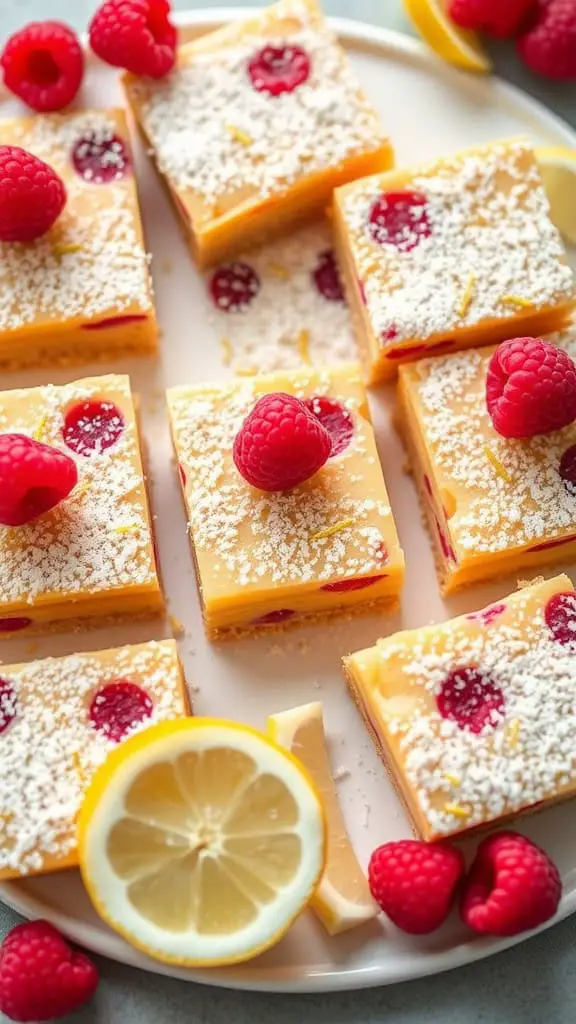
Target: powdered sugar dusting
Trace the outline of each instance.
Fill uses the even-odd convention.
[[[253,191],[261,198],[281,192],[298,179],[335,166],[353,155],[376,149],[385,139],[379,120],[362,95],[344,54],[314,4],[300,0],[286,0],[244,24],[230,26],[213,37],[214,45],[205,38],[181,48],[177,70],[160,82],[130,79],[127,87],[137,102],[144,129],[154,149],[157,163],[175,190],[190,190],[205,201],[209,219],[215,202],[238,194],[240,202]],[[253,87],[248,70],[249,62],[262,47],[302,47],[311,62],[311,76],[294,90],[274,97]]]
[[[0,614],[10,614],[17,608],[26,611],[41,599],[43,608],[54,606],[57,619],[57,605],[64,606],[67,598],[82,595],[99,598],[121,589],[131,592],[144,586],[155,588],[157,583],[137,432],[128,376],[110,375],[80,381],[60,387],[49,385],[26,390],[6,392],[0,395],[0,431],[24,433],[64,451],[77,462],[79,481],[69,498],[49,513],[22,527],[14,528],[0,527]],[[62,435],[66,410],[75,403],[96,397],[108,400],[123,409],[125,427],[116,444],[102,451],[95,450],[88,458],[65,446]],[[118,597],[118,612],[122,602]]]
[[[115,744],[90,725],[88,711],[93,694],[103,685],[118,679],[130,680],[145,689],[153,704],[152,715],[129,731],[130,735],[159,721],[179,717],[186,713],[175,644],[170,640],[90,654],[76,654],[64,658],[43,660],[2,669],[2,676],[13,685],[17,698],[16,715],[0,740],[0,871],[22,874],[42,870],[48,860],[57,862],[74,854],[76,843],[76,817],[81,805],[84,792],[94,773]]]
[[[559,467],[563,453],[576,442],[576,425],[572,424],[559,431],[522,440],[503,438],[495,432],[486,408],[485,384],[488,365],[493,347],[422,361],[400,371],[418,419],[409,426],[413,435],[422,434],[431,458],[430,470],[436,496],[444,489],[455,502],[455,510],[444,526],[460,560],[479,552],[494,553],[526,548],[541,542],[576,535],[576,492],[562,481]],[[576,334],[561,336],[562,343],[576,354]]]
[[[307,371],[235,382],[217,388],[206,386],[172,389],[169,393],[169,406],[177,456],[186,473],[186,499],[190,528],[202,579],[204,598],[211,594],[225,594],[250,588],[254,600],[258,591],[269,593],[272,585],[303,584],[382,572],[385,557],[399,563],[398,543],[382,475],[376,470],[377,458],[372,429],[358,412],[364,396],[356,366],[330,373]],[[279,389],[303,397],[324,393],[343,402],[352,416],[355,430],[352,442],[340,456],[331,459],[314,479],[289,492],[267,494],[251,489],[236,470],[231,455],[234,437],[259,395]]]
[[[493,144],[413,171],[405,186],[423,195],[430,234],[419,237],[416,245],[404,248],[389,244],[378,244],[370,234],[370,210],[386,188],[396,190],[399,186],[373,176],[346,188],[341,201],[356,276],[362,283],[372,329],[383,348],[393,350],[398,342],[430,337],[481,323],[489,319],[507,319],[531,307],[555,306],[567,302],[574,292],[574,283],[559,234],[550,220],[548,202],[531,147],[523,139]]]
[[[319,222],[258,250],[239,257],[239,261],[253,267],[260,281],[260,288],[247,307],[236,313],[224,312],[216,308],[208,292],[208,286],[214,271],[206,275],[207,288],[206,303],[208,319],[220,339],[222,359],[233,371],[253,370],[259,372],[294,368],[305,363],[320,365],[351,361],[358,357],[349,312],[345,302],[327,300],[319,291],[312,277],[322,255],[331,247],[331,230],[327,223]]]
[[[51,232],[31,244],[0,243],[0,331],[11,331],[34,324],[50,322],[88,321],[119,314],[126,309],[133,313],[152,313],[151,293],[148,266],[149,259],[143,247],[135,186],[132,176],[102,184],[95,183],[75,172],[72,162],[72,152],[79,139],[86,137],[103,142],[120,134],[128,146],[128,131],[124,115],[119,111],[101,112],[90,111],[63,115],[51,115],[4,122],[0,129],[0,142],[24,147],[55,168],[65,181],[68,197],[64,212]]]
[[[545,621],[544,611],[551,595],[572,589],[567,576],[526,588],[508,599],[505,613],[488,627],[461,617],[441,625],[407,632],[379,642],[376,649],[376,669],[366,676],[376,714],[380,712],[397,750],[398,765],[433,832],[440,835],[486,823],[575,789],[574,745],[576,732],[576,661],[574,651],[556,642]],[[452,671],[472,666],[496,682],[504,695],[504,710],[478,734],[440,716],[435,702],[443,682]],[[404,698],[394,712],[394,693]]]

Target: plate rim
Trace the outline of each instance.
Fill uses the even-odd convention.
[[[0,883],[0,899],[11,909],[27,918],[41,917],[51,922],[72,940],[90,951],[116,962],[155,974],[226,989],[296,994],[336,992],[359,990],[420,979],[473,963],[518,945],[547,930],[576,912],[576,888],[564,898],[555,917],[536,930],[506,939],[475,939],[445,950],[422,954],[419,966],[415,970],[412,959],[400,968],[388,971],[386,961],[368,966],[328,970],[310,968],[303,973],[295,968],[257,968],[257,960],[231,969],[186,969],[152,960],[130,946],[117,935],[111,935],[92,924],[72,919],[46,905],[39,898],[19,890],[18,881]],[[421,42],[399,31],[348,18],[329,17],[328,21],[340,39],[358,44],[377,53],[387,49],[405,56],[432,70],[461,81],[469,78],[469,73],[443,63]],[[493,75],[486,79],[494,91],[496,99],[513,106],[571,146],[576,149],[576,130],[543,103],[514,84]],[[239,20],[254,15],[260,9],[248,6],[207,8],[174,12],[174,22],[180,27],[205,27],[207,31],[228,21]]]

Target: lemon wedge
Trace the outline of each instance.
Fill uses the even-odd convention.
[[[541,147],[534,150],[543,177],[551,209],[551,216],[554,223],[565,239],[576,246],[576,150],[565,147]]]
[[[438,57],[453,65],[479,73],[486,73],[491,70],[492,64],[481,44],[476,33],[459,28],[449,17],[446,11],[446,2],[441,0],[404,0],[404,8],[414,27]]]
[[[311,906],[329,933],[336,934],[349,930],[375,917],[380,911],[371,896],[367,881],[355,854],[346,830],[333,779],[326,744],[321,703],[315,702],[271,716],[268,720],[268,733],[278,743],[294,754],[308,769],[320,792],[323,801],[328,831],[328,845],[325,869]]]
[[[99,916],[133,945],[160,961],[191,966],[216,966],[248,960],[276,943],[311,899],[323,870],[325,857],[325,827],[320,797],[306,770],[295,759],[263,735],[246,726],[211,719],[191,718],[152,726],[115,749],[95,775],[84,802],[78,822],[79,861],[85,885]]]

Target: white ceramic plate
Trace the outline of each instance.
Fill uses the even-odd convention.
[[[334,767],[342,766],[349,772],[337,785],[354,846],[365,864],[377,844],[410,835],[408,824],[346,692],[340,669],[340,656],[374,642],[384,632],[423,624],[476,608],[506,593],[506,584],[481,588],[443,604],[439,597],[429,544],[422,528],[412,482],[402,473],[403,453],[388,421],[393,391],[373,392],[371,401],[385,473],[408,564],[401,614],[390,621],[375,616],[212,648],[204,637],[161,395],[164,388],[178,383],[216,379],[231,372],[223,368],[218,332],[204,314],[205,286],[191,263],[172,213],[143,153],[138,153],[137,169],[149,247],[153,253],[157,305],[162,335],[162,363],[136,359],[118,367],[130,372],[135,390],[142,396],[162,568],[172,612],[187,628],[180,647],[197,714],[221,715],[263,727],[268,713],[321,698],[331,741]],[[518,941],[492,941],[472,937],[456,918],[426,940],[413,940],[381,922],[336,939],[329,939],[312,915],[305,915],[281,944],[261,958],[244,966],[207,972],[179,970],[150,961],[106,928],[93,911],[76,871],[0,886],[1,898],[26,916],[48,918],[81,944],[118,961],[191,980],[232,987],[279,991],[318,991],[381,985],[438,972],[484,957]],[[497,79],[468,76],[440,64],[420,45],[394,33],[344,20],[334,22],[370,98],[379,109],[396,147],[399,164],[432,157],[483,141],[524,131],[541,143],[576,145],[576,135],[540,105]],[[576,910],[576,818],[570,809],[557,808],[523,823],[521,828],[549,851],[563,873],[565,892],[557,920]],[[74,641],[64,636],[41,642],[38,655],[67,653],[75,643],[87,650],[150,638],[155,628],[143,625],[86,634]],[[105,106],[120,100],[114,71],[91,62],[82,103],[87,106]],[[179,22],[200,33],[228,19],[246,16],[247,10],[221,10],[185,15]],[[6,664],[31,657],[26,641],[11,641],[1,651]],[[44,383],[45,373],[4,375],[3,388]],[[84,374],[83,370],[50,374],[57,384]],[[5,99],[0,105],[0,115],[17,112],[17,104]]]

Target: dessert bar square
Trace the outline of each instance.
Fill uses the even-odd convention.
[[[159,614],[163,609],[163,600],[158,577],[138,432],[136,410],[127,375],[110,375],[85,379],[62,386],[48,385],[0,393],[0,434],[23,433],[62,451],[75,460],[79,481],[67,498],[50,511],[21,526],[0,526],[0,635],[23,631],[60,629],[136,616]]]
[[[381,605],[395,607],[403,583],[404,563],[382,473],[359,367],[353,364],[331,370],[287,372],[219,384],[173,388],[167,393],[174,449],[178,463],[206,628],[210,638],[297,621],[305,616],[324,617],[336,611]],[[252,488],[239,473],[232,458],[234,438],[260,396],[278,391],[303,398],[333,436],[332,456],[315,477],[290,491],[269,493]]]
[[[514,814],[544,808],[576,793],[574,750],[576,735],[576,594],[568,576],[537,582],[481,611],[440,624],[398,633],[344,659],[348,683],[420,838],[436,840],[499,823]]]
[[[359,87],[344,52],[329,29],[315,0],[284,0],[244,21],[235,21],[180,48],[177,69],[166,79],[158,82],[126,75],[125,86],[129,103],[185,229],[194,256],[202,268],[232,257],[251,245],[281,233],[310,216],[323,213],[335,187],[362,175],[389,168],[394,163],[391,147],[378,118]]]
[[[0,122],[0,143],[22,147],[51,165],[64,181],[67,192],[66,206],[50,232],[29,243],[0,242],[0,366],[18,367],[57,364],[78,364],[157,349],[157,332],[147,255],[145,251],[125,113],[116,109],[36,116]]]
[[[409,453],[413,475],[434,547],[442,592],[448,595],[470,584],[514,573],[518,577],[543,565],[569,561],[576,557],[576,488],[569,469],[576,458],[576,423],[551,433],[520,439],[502,437],[495,431],[486,406],[486,378],[493,347],[428,359],[401,367],[398,389],[401,430]]]
[[[181,717],[187,713],[188,702],[175,641],[161,641],[110,650],[39,660],[24,664],[1,666],[0,680],[0,879],[58,870],[76,865],[76,817],[91,777],[110,751],[128,736],[159,721]]]
[[[537,335],[561,329],[574,304],[574,282],[561,239],[550,218],[549,204],[531,145],[521,138],[481,146],[423,166],[369,177],[336,190],[334,206],[337,249],[368,381],[373,382],[394,376],[399,363],[430,354],[494,342],[517,336]]]

